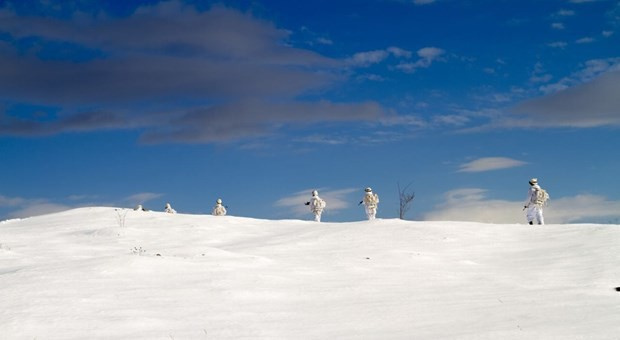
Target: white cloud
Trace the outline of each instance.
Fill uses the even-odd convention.
[[[357,75],[356,79],[361,80],[367,80],[372,81],[381,82],[385,81],[385,78],[383,76],[376,74],[362,74],[358,76]]]
[[[332,40],[327,38],[320,37],[316,39],[317,43],[324,45],[333,45],[333,41]]]
[[[438,0],[413,0],[413,3],[417,5],[424,5],[433,3],[437,1]]]
[[[525,223],[525,214],[523,207],[526,198],[527,188],[524,189],[523,201],[494,200],[486,198],[487,190],[478,188],[456,189],[445,194],[445,202],[437,206],[431,211],[422,217],[426,220],[467,221],[493,223]],[[620,201],[609,201],[604,196],[590,195],[579,195],[571,197],[554,198],[551,192],[551,197],[548,206],[544,208],[545,220],[547,224],[582,223],[601,223],[616,221],[620,218]]]
[[[390,56],[398,58],[410,58],[412,54],[410,51],[397,47],[392,46],[382,50],[377,50],[361,52],[355,53],[352,57],[347,60],[347,64],[358,67],[366,67],[383,62],[385,60]]]
[[[535,65],[534,70],[529,80],[533,83],[545,83],[551,80],[552,79],[552,75],[548,74],[544,67],[542,63],[538,62]]]
[[[375,51],[360,52],[355,54],[348,60],[348,64],[360,67],[365,67],[382,62],[384,60],[389,56],[388,52],[384,50],[373,50]]]
[[[445,54],[445,50],[435,47],[426,47],[418,50],[417,54],[419,58],[417,61],[410,63],[402,63],[396,66],[396,68],[402,71],[407,73],[411,73],[415,72],[418,68],[428,68],[434,61],[441,60],[441,55]]]
[[[530,82],[535,83],[546,83],[550,81],[553,78],[552,75],[548,74],[544,74],[540,75],[534,75],[529,78]]]
[[[163,194],[159,193],[154,193],[146,192],[144,193],[138,193],[127,197],[123,200],[131,204],[144,204],[144,203],[163,196]]]
[[[575,15],[575,11],[573,10],[560,9],[556,14],[559,16],[571,16]]]
[[[286,197],[282,198],[275,202],[275,207],[283,207],[289,209],[295,216],[299,217],[311,214],[309,208],[303,204],[309,201],[312,190],[319,190],[319,196],[326,201],[326,205],[325,212],[328,213],[348,208],[350,204],[350,200],[346,199],[347,195],[360,190],[350,188],[346,189],[328,190],[327,190],[313,188],[300,191]]]
[[[577,44],[583,44],[590,43],[594,42],[594,39],[591,37],[584,37],[577,40],[576,41]]]
[[[433,119],[433,123],[437,125],[444,126],[463,126],[467,124],[467,123],[471,121],[471,118],[467,116],[463,115],[458,115],[454,114],[452,115],[442,115],[434,116]]]
[[[394,56],[398,58],[409,58],[412,56],[412,52],[398,47],[390,47],[386,50]]]
[[[565,29],[565,27],[563,23],[555,22],[556,23],[552,23],[551,26],[552,28],[557,30],[561,30]]]
[[[436,59],[440,56],[444,54],[445,52],[444,50],[436,47],[427,47],[420,49],[417,51],[418,57],[419,55],[422,59],[431,60],[431,61]]]
[[[603,31],[602,34],[605,37],[611,37],[614,33],[614,31]]]
[[[390,115],[392,116],[387,116],[380,119],[379,122],[384,126],[396,126],[417,127],[425,127],[429,125],[425,120],[420,117],[413,115]]]
[[[9,197],[1,195],[0,196],[0,206],[11,206],[9,207],[18,206],[23,204],[27,201],[25,199],[18,197]]]
[[[349,142],[348,138],[341,135],[336,136],[328,135],[313,135],[300,138],[294,140],[299,142],[315,144],[338,145],[345,144]]]
[[[503,169],[516,167],[521,166],[528,163],[526,162],[504,157],[486,157],[484,158],[480,158],[461,165],[458,172],[482,172]]]
[[[560,48],[562,49],[568,46],[569,45],[565,42],[559,41],[555,42],[554,42],[547,44],[547,45],[554,48]]]

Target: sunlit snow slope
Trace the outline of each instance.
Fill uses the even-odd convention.
[[[142,212],[110,208],[84,208],[50,215],[0,222],[0,339],[408,339],[620,339],[620,280],[620,225],[506,225],[454,222],[413,222],[397,220],[382,220],[345,223],[319,223],[295,220],[260,220],[248,218]]]

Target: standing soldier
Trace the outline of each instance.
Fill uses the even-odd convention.
[[[529,224],[532,225],[535,218],[539,225],[544,225],[543,208],[549,198],[548,194],[545,190],[540,187],[536,178],[532,178],[529,182],[530,186],[528,193],[528,197],[525,202],[524,209],[527,209],[527,213],[526,217]]]
[[[322,199],[319,197],[318,192],[319,191],[315,190],[313,191],[312,192],[312,197],[310,201],[305,203],[305,205],[309,205],[311,212],[314,214],[315,218],[316,223],[321,221],[321,215],[323,211],[326,206],[326,202]]]
[[[365,194],[362,201],[358,204],[364,204],[366,213],[368,220],[374,220],[375,218],[379,201],[379,198],[377,194],[373,193],[371,188],[367,187],[365,190]]]

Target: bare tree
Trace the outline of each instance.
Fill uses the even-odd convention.
[[[408,188],[410,187],[411,183],[408,184],[408,185],[401,189],[400,184],[401,183],[397,183],[399,195],[399,218],[404,220],[405,214],[410,208],[410,205],[413,200],[415,196],[414,192],[407,192]]]

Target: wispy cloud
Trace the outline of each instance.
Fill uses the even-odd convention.
[[[595,41],[595,39],[591,37],[582,37],[584,38],[577,39],[575,42],[578,44],[584,44],[591,43]]]
[[[413,52],[397,47],[392,46],[385,49],[369,51],[360,52],[356,53],[351,57],[346,60],[346,63],[351,66],[358,67],[366,67],[383,62],[386,59],[391,56],[398,58],[410,58]]]
[[[159,198],[163,196],[163,194],[159,193],[154,193],[147,192],[143,193],[140,193],[134,194],[125,198],[124,201],[129,203],[132,204],[143,204],[146,202]]]
[[[425,5],[433,3],[437,1],[438,0],[413,0],[413,3],[417,5]]]
[[[19,197],[9,197],[1,195],[0,196],[0,206],[7,206],[11,207],[18,206],[23,204],[27,201],[23,198]]]
[[[565,42],[561,41],[555,41],[557,42],[552,42],[548,44],[546,44],[550,47],[554,48],[558,48],[562,49],[567,47],[569,45]]]
[[[445,201],[423,216],[424,220],[470,221],[492,223],[525,223],[525,214],[522,209],[526,196],[526,191],[524,191],[523,201],[495,200],[487,198],[488,190],[477,188],[466,188],[448,192],[444,195]],[[611,201],[602,196],[592,195],[579,195],[571,197],[554,198],[551,192],[551,200],[544,210],[545,219],[547,224],[581,223],[616,223],[620,218],[620,201]]]
[[[530,82],[535,83],[545,83],[551,80],[552,79],[552,75],[548,73],[547,72],[543,66],[542,63],[539,62],[535,64],[534,72],[533,70],[532,75],[530,78]]]
[[[527,162],[522,161],[504,157],[484,157],[486,158],[481,158],[462,164],[457,172],[483,172],[516,167],[525,165]]]
[[[564,24],[559,22],[554,22],[556,23],[552,23],[551,26],[552,28],[557,30],[561,30],[565,29],[565,25]]]
[[[556,14],[556,15],[565,17],[568,16],[573,16],[575,15],[575,11],[574,10],[560,9]]]
[[[403,71],[403,72],[410,73],[416,72],[415,71],[420,68],[426,68],[430,67],[432,63],[438,60],[441,60],[441,56],[445,54],[445,50],[435,47],[426,47],[418,50],[417,54],[419,58],[417,61],[410,63],[402,63],[396,66],[396,68]]]
[[[360,52],[353,55],[348,61],[349,64],[359,67],[365,67],[369,66],[373,64],[379,63],[386,59],[390,54],[385,50],[375,50],[373,51]]]

